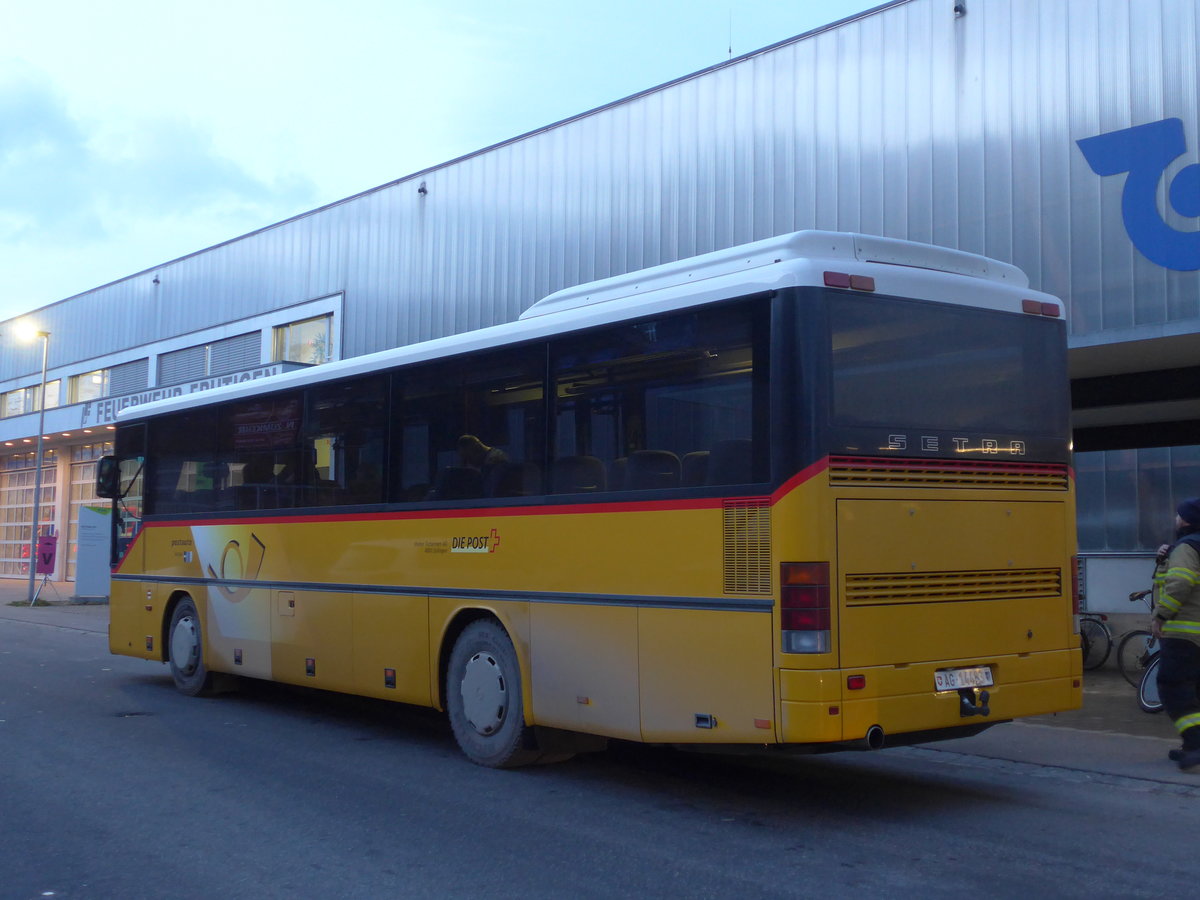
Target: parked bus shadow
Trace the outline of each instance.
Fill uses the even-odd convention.
[[[727,755],[621,742],[615,742],[604,757],[581,758],[582,764],[602,770],[603,774],[659,792],[678,795],[678,803],[702,790],[707,804],[743,805],[756,816],[769,813],[786,819],[835,813],[849,817],[869,816],[878,819],[903,819],[912,814],[921,818],[997,804],[1018,803],[1004,788],[980,786],[977,778],[963,778],[946,769],[936,773],[919,771],[909,757],[901,759],[887,750],[803,755],[770,753]]]
[[[436,755],[457,768],[453,777],[471,780],[505,779],[518,792],[532,787],[592,784],[599,791],[623,793],[664,810],[694,808],[730,816],[736,821],[784,823],[816,815],[868,816],[898,819],[979,808],[981,804],[1015,804],[1020,801],[1006,788],[981,786],[978,779],[955,775],[955,770],[920,771],[910,758],[893,757],[888,750],[811,755],[755,754],[713,754],[613,740],[605,752],[581,755],[563,763],[498,772],[477,768],[460,754],[445,716],[436,710],[400,703],[254,679],[238,679],[234,691],[195,700],[179,698],[228,719],[232,708],[283,723],[300,719],[342,731],[344,738],[358,743],[383,742],[374,746],[393,757],[397,750]],[[146,674],[127,677],[128,696],[153,706],[176,693],[169,675]]]

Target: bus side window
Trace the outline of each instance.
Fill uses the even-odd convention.
[[[215,507],[211,480],[206,475],[206,471],[216,458],[216,415],[212,409],[173,413],[150,423],[149,454],[154,462],[147,487],[147,512],[153,514],[171,514],[209,512]]]
[[[314,387],[305,391],[305,417],[300,451],[286,456],[276,455],[276,481],[284,498],[299,484],[301,495],[296,504],[325,506],[381,503],[384,498],[384,457],[388,415],[386,377],[377,375],[346,382]]]
[[[534,495],[542,491],[544,439],[544,344],[536,344],[475,356],[468,366],[459,360],[420,365],[395,373],[393,382],[391,496],[392,502],[489,500]]]
[[[556,462],[585,457],[599,459],[608,468],[608,491],[656,491],[745,483],[766,478],[766,405],[760,385],[766,364],[766,307],[759,301],[742,301],[646,321],[623,323],[579,337],[565,337],[552,346],[552,375],[555,387],[554,454]],[[554,492],[566,490],[555,482]]]

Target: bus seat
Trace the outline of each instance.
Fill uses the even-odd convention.
[[[528,496],[541,492],[541,471],[539,466],[532,462],[508,462],[501,464],[493,482],[495,486],[493,495],[499,497],[507,497]]]
[[[682,485],[686,487],[700,486],[706,483],[710,451],[704,450],[689,452],[682,457],[681,464],[681,477]]]
[[[274,466],[273,461],[269,456],[254,456],[245,461],[242,471],[242,484],[236,488],[237,508],[248,510],[277,508],[277,499],[275,491]]]
[[[608,484],[610,490],[624,490],[626,486],[627,465],[628,461],[626,457],[621,457],[613,460],[609,465]]]
[[[580,455],[564,457],[554,460],[552,493],[573,493],[602,491],[606,489],[606,475],[603,462],[595,456]]]
[[[746,483],[754,481],[752,459],[752,442],[747,439],[736,439],[717,442],[712,448],[706,481],[710,485],[736,484]]]
[[[439,471],[433,488],[429,495],[430,500],[455,500],[479,498],[483,496],[483,479],[479,470],[471,467],[448,466]]]
[[[642,450],[631,453],[628,458],[627,473],[627,490],[674,488],[679,486],[681,466],[680,459],[675,453],[665,450]]]

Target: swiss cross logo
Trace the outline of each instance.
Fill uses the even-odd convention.
[[[489,552],[495,552],[500,543],[500,539],[497,528],[493,528],[490,533],[489,540]]]

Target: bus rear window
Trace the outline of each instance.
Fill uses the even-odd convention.
[[[831,422],[840,427],[897,427],[1040,435],[1063,433],[1066,423],[1066,376],[1061,321],[919,301],[831,294],[828,306],[831,346]]]

